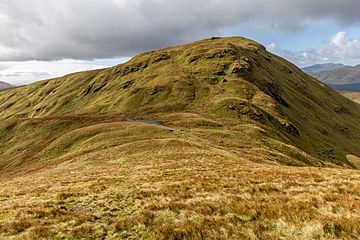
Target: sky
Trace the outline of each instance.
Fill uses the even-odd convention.
[[[308,66],[314,64],[331,62],[352,65],[360,64],[360,0],[354,0],[180,0],[29,0],[0,0],[0,80],[17,85],[23,85],[37,80],[52,78],[73,72],[112,66],[126,61],[138,53],[215,36],[241,36],[253,39],[264,45],[270,51],[287,59],[300,67]]]

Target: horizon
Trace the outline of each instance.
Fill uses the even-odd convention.
[[[360,64],[360,16],[356,13],[360,6],[360,2],[355,0],[314,1],[306,0],[287,1],[283,0],[226,1],[204,0],[191,1],[187,0],[181,2],[158,0],[147,1],[143,0],[75,1],[65,0],[60,3],[53,0],[29,0],[5,0],[0,3],[1,28],[0,33],[0,80],[16,85],[21,85],[37,81],[61,76],[74,72],[113,66],[124,62],[128,59],[142,52],[185,43],[214,36],[242,36],[256,41],[265,46],[269,51],[286,59],[301,68],[315,64],[336,63],[353,66]],[[81,13],[86,9],[86,14]]]
[[[16,87],[26,86],[26,85],[40,81],[49,80],[56,78],[65,76],[69,74],[86,71],[96,70],[100,69],[104,69],[110,67],[116,66],[116,65],[125,63],[135,56],[131,57],[119,59],[119,62],[115,63],[113,59],[109,60],[115,64],[111,65],[99,65],[93,64],[95,65],[81,66],[83,67],[78,69],[72,70],[67,70],[63,72],[51,75],[51,77],[47,78],[38,78],[31,80],[29,82],[19,83],[21,84],[11,83],[11,81],[0,80],[0,82],[8,83],[11,84]],[[297,65],[300,69],[304,69],[310,67],[318,65],[331,64],[341,64],[345,66],[343,67],[353,67],[360,66],[360,62],[359,64],[350,65],[352,64],[344,64],[340,62],[330,62],[326,63],[317,63],[310,65],[308,65],[301,67]],[[60,64],[63,62],[59,61],[53,61],[51,62],[46,62],[45,65],[52,64],[57,65],[55,64]],[[102,61],[97,59],[93,61],[96,63],[96,61]],[[15,75],[14,77],[20,77]],[[30,63],[34,61],[29,61]]]

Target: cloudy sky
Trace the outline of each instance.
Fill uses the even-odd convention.
[[[140,52],[214,36],[239,35],[254,39],[267,47],[270,51],[285,57],[301,67],[316,63],[337,62],[354,65],[360,63],[360,0],[354,0],[180,0],[20,0],[0,0],[0,81],[5,81],[18,85],[62,75],[70,72],[105,67],[126,61],[130,57]]]

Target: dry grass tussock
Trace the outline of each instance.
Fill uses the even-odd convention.
[[[142,141],[81,155],[57,165],[13,178],[2,179],[0,186],[0,239],[7,239],[353,239],[360,238],[360,173],[352,170],[327,168],[295,167],[254,163],[247,160],[247,156],[241,157],[217,151],[209,151],[190,144],[183,144],[174,140],[164,139],[150,142]]]
[[[339,93],[341,93],[341,94],[350,99],[354,101],[355,102],[360,103],[360,92],[354,92],[344,91]]]

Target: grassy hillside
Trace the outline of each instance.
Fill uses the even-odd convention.
[[[208,39],[184,45],[141,54],[124,64],[101,70],[76,73],[70,75],[0,92],[0,154],[0,238],[24,239],[140,239],[257,239],[296,239],[359,237],[357,218],[359,173],[350,169],[360,167],[360,106],[304,73],[290,63],[266,51],[264,47],[250,40],[239,37]]]
[[[331,163],[352,165],[345,159],[347,154],[360,155],[360,128],[358,122],[360,115],[360,107],[314,79],[304,74],[293,65],[280,58],[269,53],[260,45],[244,38],[209,39],[185,45],[142,54],[125,63],[108,69],[77,73],[60,78],[39,82],[23,87],[0,93],[0,118],[5,119],[22,119],[66,115],[70,116],[87,114],[122,115],[166,121],[185,122],[194,123],[189,121],[184,113],[196,114],[196,121],[217,122],[218,128],[231,132],[240,124],[248,124],[262,129],[265,137],[258,137],[262,145],[272,145],[266,137],[281,144],[275,148],[282,148],[282,144],[289,144],[318,159],[317,164]],[[176,113],[172,119],[168,119],[169,113]],[[40,132],[38,136],[39,144],[43,140]],[[247,145],[239,135],[239,143]],[[289,155],[285,147],[283,154]],[[298,165],[298,161],[294,158],[294,164]],[[17,133],[16,129],[13,133],[15,138]],[[59,134],[54,132],[49,135]]]

